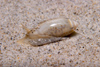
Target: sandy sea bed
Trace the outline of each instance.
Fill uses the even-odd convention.
[[[0,0],[0,67],[100,67],[100,0]],[[16,43],[17,40],[24,37],[26,33],[26,31],[22,28],[21,27],[21,23],[27,27],[27,28],[31,29],[35,27],[41,22],[45,20],[52,19],[52,18],[63,17],[61,16],[65,16],[68,18],[77,22],[78,24],[78,26],[76,30],[75,31],[79,34],[72,36],[66,37],[66,39],[64,40],[37,47],[32,47],[34,46],[21,44]]]

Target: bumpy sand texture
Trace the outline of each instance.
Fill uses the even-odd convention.
[[[85,67],[99,67],[100,65],[100,0],[0,0],[0,67],[4,66],[5,67],[11,67],[9,66],[16,67],[59,67],[80,67],[78,66]],[[75,21],[79,24],[76,30],[79,34],[67,37],[66,38],[65,40],[53,43],[48,44],[43,46],[35,47],[28,45],[24,45],[18,44],[15,42],[19,39],[24,37],[26,33],[26,31],[21,28],[21,23],[30,29],[31,29],[37,26],[42,21],[54,18],[61,17],[61,16],[65,16]]]

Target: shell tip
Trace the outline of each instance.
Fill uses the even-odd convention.
[[[75,28],[79,25],[78,24],[75,20],[74,23],[74,29],[77,29]]]

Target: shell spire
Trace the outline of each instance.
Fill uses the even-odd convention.
[[[78,24],[76,21],[73,21],[74,26],[73,27],[74,30],[77,28]]]

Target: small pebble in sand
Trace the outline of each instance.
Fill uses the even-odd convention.
[[[22,24],[23,28],[27,31],[27,33],[25,37],[17,41],[18,43],[23,44],[30,44],[34,46],[37,46],[49,43],[61,40],[63,36],[66,36],[72,33],[72,31],[73,33],[77,26],[77,23],[73,21],[72,22],[69,18],[61,17],[59,18],[51,19],[47,21],[42,22],[34,29],[30,30],[27,28]]]

